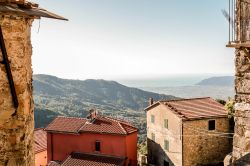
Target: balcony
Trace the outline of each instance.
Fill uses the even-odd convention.
[[[229,24],[229,41],[227,45],[227,47],[232,47],[236,48],[245,47],[249,47],[250,49],[250,0],[229,0],[229,4],[228,13],[225,11],[223,11],[223,13],[228,20]]]

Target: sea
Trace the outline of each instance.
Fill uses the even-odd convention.
[[[142,79],[124,79],[116,80],[120,83],[127,86],[131,87],[135,87],[143,90],[162,94],[171,95],[178,97],[185,98],[207,97],[211,97],[215,99],[220,99],[227,100],[234,97],[235,91],[234,93],[234,88],[235,87],[226,85],[228,86],[205,85],[207,86],[201,85],[196,85],[203,80],[208,78],[215,77],[226,76],[222,74],[202,74],[190,75],[186,75],[182,74],[184,75],[172,75],[161,77],[148,78]]]

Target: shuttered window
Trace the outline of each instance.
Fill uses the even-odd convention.
[[[168,119],[164,119],[164,127],[168,129]]]
[[[164,140],[164,149],[168,151],[169,151],[169,141],[168,140]]]

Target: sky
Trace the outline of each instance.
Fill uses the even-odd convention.
[[[52,0],[38,0],[33,1],[39,3],[41,7],[65,17],[70,21],[63,21],[43,18],[39,20],[34,21],[32,29],[33,59],[33,66],[34,74],[48,74],[57,76],[62,78],[79,79],[122,79],[130,78],[139,79],[161,77],[190,74],[190,75],[203,74],[233,75],[234,71],[234,49],[225,47],[228,41],[228,23],[220,11],[228,8],[227,0]]]

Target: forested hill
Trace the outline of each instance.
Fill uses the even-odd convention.
[[[61,79],[54,76],[46,75],[34,75],[33,80],[34,91],[35,107],[37,112],[42,113],[41,110],[48,110],[60,115],[73,116],[86,116],[86,115],[91,107],[95,107],[102,113],[112,115],[125,117],[129,117],[140,112],[145,112],[141,111],[148,105],[148,101],[150,97],[154,98],[155,100],[164,99],[171,99],[175,98],[174,96],[159,94],[145,91],[135,88],[128,87],[120,84],[114,81],[99,80],[95,80],[91,79],[82,81],[83,80],[77,80]]]

